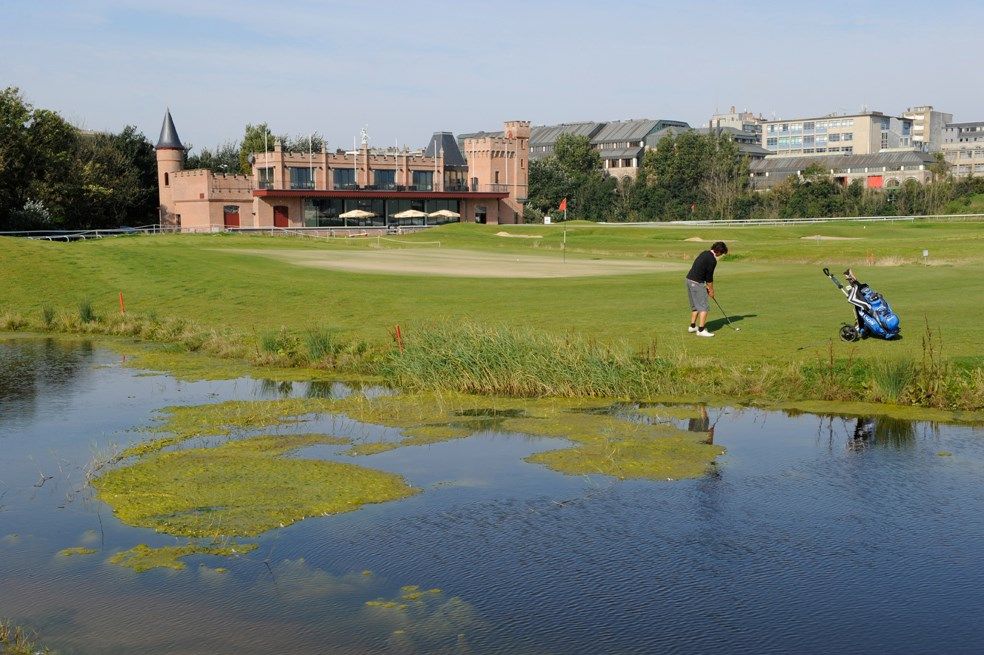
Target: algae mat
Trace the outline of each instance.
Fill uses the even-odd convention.
[[[301,447],[338,441],[327,437],[307,435],[299,437],[269,436],[227,442],[219,446],[151,454],[130,465],[109,471],[92,482],[101,498],[111,506],[120,520],[130,525],[152,528],[160,532],[191,537],[254,536],[271,529],[285,526],[310,516],[336,514],[354,510],[367,503],[378,503],[405,497],[417,493],[400,476],[340,462],[286,458],[286,454]]]

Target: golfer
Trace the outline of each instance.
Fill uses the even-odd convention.
[[[707,314],[709,309],[708,298],[714,298],[713,275],[718,259],[728,253],[728,249],[725,242],[714,242],[710,250],[702,252],[694,261],[690,270],[686,277],[686,284],[692,312],[690,324],[688,331],[702,337],[713,337],[714,333],[707,330],[706,325]]]

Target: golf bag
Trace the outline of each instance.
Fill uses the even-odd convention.
[[[844,324],[840,330],[840,337],[846,341],[857,341],[864,338],[873,337],[889,340],[900,337],[900,321],[883,296],[855,278],[851,269],[843,272],[850,286],[845,287],[830,273],[828,268],[824,268],[823,272],[842,292],[855,310],[856,321],[854,326]]]

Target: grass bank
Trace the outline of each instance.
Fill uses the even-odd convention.
[[[979,224],[837,224],[779,227],[642,227],[567,226],[568,258],[614,258],[686,263],[712,240],[728,240],[733,254],[719,265],[716,284],[720,300],[741,332],[730,331],[716,307],[709,326],[720,333],[715,339],[700,340],[685,332],[688,309],[678,270],[627,275],[569,278],[494,278],[349,272],[314,268],[261,254],[265,251],[305,251],[373,250],[373,240],[324,242],[232,235],[141,237],[66,244],[0,239],[0,258],[11,282],[0,287],[0,329],[131,337],[168,346],[141,354],[143,366],[168,370],[187,368],[189,377],[220,377],[253,373],[256,377],[373,376],[407,388],[532,395],[757,399],[765,394],[778,401],[858,400],[956,408],[980,408],[984,308],[970,299],[984,296],[984,234]],[[564,226],[491,226],[455,225],[401,238],[395,248],[439,239],[444,247],[501,255],[504,267],[516,253],[534,252],[560,258]],[[851,320],[852,310],[818,269],[854,266],[865,280],[884,293],[903,319],[902,341],[843,344],[836,337],[839,324]],[[188,351],[221,358],[216,362],[197,366]],[[392,339],[397,324],[405,340],[402,355]],[[118,294],[124,292],[128,315],[119,315]],[[500,232],[539,237],[531,239],[506,238]],[[922,250],[930,250],[928,265],[923,265]]]

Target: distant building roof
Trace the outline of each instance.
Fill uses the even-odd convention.
[[[819,166],[825,169],[864,168],[874,168],[910,165],[928,165],[935,162],[934,155],[923,151],[907,150],[905,151],[894,151],[866,154],[839,154],[792,156],[773,155],[751,163],[749,168],[753,172],[793,172],[805,170],[811,166]]]
[[[635,119],[637,120],[616,121],[605,123],[601,130],[592,138],[592,142],[601,144],[609,142],[636,141],[642,140],[649,134],[657,128],[658,122],[650,119]]]
[[[945,125],[945,129],[956,129],[960,130],[965,129],[979,127],[984,127],[984,121],[978,121],[974,122],[949,123]]]
[[[430,142],[424,152],[424,156],[433,157],[443,153],[445,167],[467,167],[467,162],[460,150],[457,142],[454,136],[451,132],[436,132],[432,137]]]
[[[535,126],[531,128],[530,147],[543,146],[550,146],[554,145],[559,137],[566,134],[581,136],[585,136],[591,139],[604,127],[605,123],[589,122],[563,124],[548,126]]]
[[[176,131],[171,115],[168,108],[165,115],[158,141],[155,147],[157,149],[171,149],[186,150],[181,142]]]

